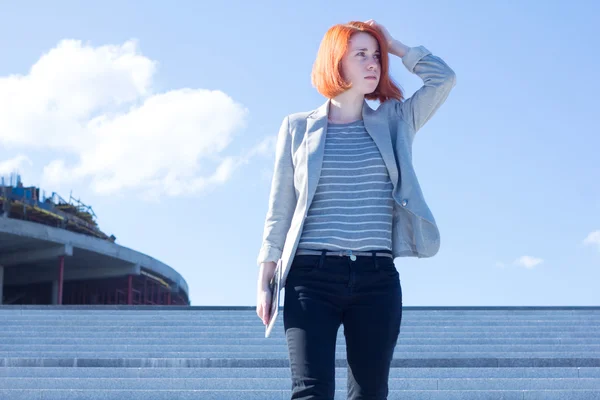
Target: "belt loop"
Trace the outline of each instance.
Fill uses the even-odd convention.
[[[372,256],[374,265],[376,270],[380,269],[379,268],[377,261],[376,251],[372,251]]]
[[[324,260],[326,256],[326,251],[328,250],[323,250],[322,249],[321,254],[318,267],[319,269],[322,268],[324,261]]]

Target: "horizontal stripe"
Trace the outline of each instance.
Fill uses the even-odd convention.
[[[391,239],[387,239],[381,238],[367,237],[355,239],[349,238],[346,236],[341,236],[325,235],[327,236],[315,237],[311,237],[310,239],[314,241],[319,240],[319,241],[323,241],[331,239],[337,239],[341,241],[348,242],[357,242],[370,240],[377,239],[377,241],[390,241],[391,243]]]
[[[306,218],[310,218],[333,217],[342,217],[355,218],[376,217],[374,216],[390,217],[390,216],[389,212],[383,213],[376,213],[370,212],[372,213],[365,213],[356,215],[354,214],[335,214],[337,213],[325,214],[321,215],[313,213],[309,213]]]
[[[298,248],[306,249],[319,250],[323,249],[332,250],[347,250],[349,246],[341,246],[333,243],[329,243],[322,248],[318,248],[323,244],[319,241],[308,241],[303,243],[303,246],[299,246]],[[366,245],[364,246],[352,246],[352,250],[356,251],[369,250],[379,250],[383,249],[388,246],[380,246]]]
[[[311,227],[314,225],[323,225],[327,226],[344,225],[367,225],[369,224],[378,226],[381,225],[391,225],[392,223],[391,221],[381,222],[377,221],[361,222],[349,222],[337,221],[333,222],[329,221],[324,221],[326,222],[305,222],[305,226],[310,225]]]

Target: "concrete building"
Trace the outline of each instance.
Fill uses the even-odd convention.
[[[89,207],[81,211],[79,205],[62,200],[56,203],[50,198],[40,199],[38,187],[24,188],[18,176],[15,186],[0,185],[0,304],[114,304],[137,305],[189,305],[188,287],[183,277],[171,267],[147,255],[115,243],[113,235],[109,236],[98,230]]]

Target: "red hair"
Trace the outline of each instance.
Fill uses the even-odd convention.
[[[350,88],[351,84],[345,81],[342,76],[342,59],[348,48],[349,42],[353,35],[359,32],[364,32],[373,36],[379,45],[381,74],[379,83],[374,92],[365,95],[365,99],[383,102],[391,98],[402,100],[404,97],[402,92],[389,76],[389,64],[388,45],[379,29],[359,21],[352,21],[346,24],[338,24],[331,27],[326,33],[322,40],[312,69],[311,78],[312,84],[321,94],[330,99],[335,97]]]

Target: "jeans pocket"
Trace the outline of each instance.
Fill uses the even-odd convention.
[[[379,270],[381,273],[394,278],[399,276],[399,273],[393,261],[394,260],[390,258],[386,258],[385,261],[378,261]]]
[[[295,257],[293,261],[290,269],[290,273],[298,273],[302,275],[307,275],[313,273],[318,269],[320,262],[320,255],[301,255]]]

